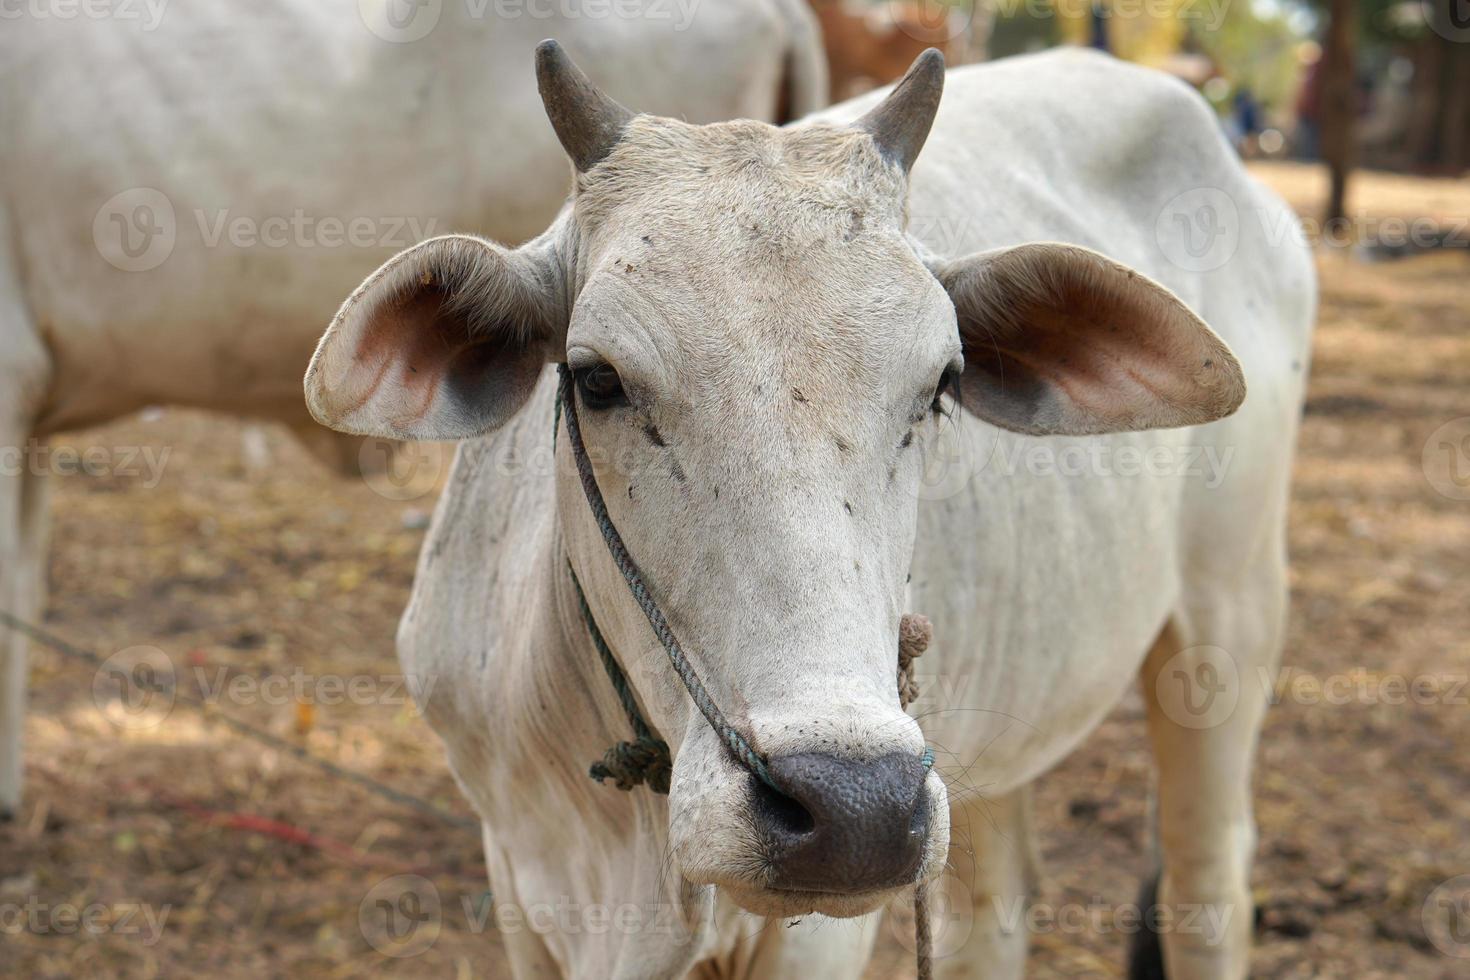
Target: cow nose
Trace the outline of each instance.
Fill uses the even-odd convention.
[[[843,759],[818,752],[772,757],[767,768],[779,791],[755,779],[754,822],[770,862],[772,888],[847,893],[894,887],[913,882],[919,867],[929,827],[929,799],[925,783],[927,771],[916,755],[894,754],[867,761]]]

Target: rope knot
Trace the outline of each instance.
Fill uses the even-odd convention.
[[[607,749],[601,761],[591,765],[589,775],[600,784],[611,777],[619,790],[630,791],[645,782],[653,792],[666,795],[669,791],[672,764],[668,744],[650,735],[640,735],[632,741],[620,742]]]
[[[913,662],[924,653],[932,640],[933,628],[931,621],[923,614],[909,613],[902,617],[899,628],[898,657],[898,671],[897,675],[900,704],[905,709],[920,693],[913,670]]]

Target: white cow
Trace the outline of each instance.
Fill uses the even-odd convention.
[[[547,45],[537,59],[549,114],[577,169],[575,198],[543,236],[515,250],[464,235],[431,240],[394,258],[351,295],[323,338],[305,383],[315,417],[346,432],[464,441],[428,537],[398,639],[404,670],[438,678],[426,712],[484,825],[488,867],[517,977],[858,977],[872,946],[874,910],[949,867],[948,897],[973,903],[974,927],[939,939],[940,972],[994,978],[1021,975],[1030,874],[1025,787],[1079,744],[1135,682],[1143,682],[1159,769],[1160,902],[1190,922],[1138,947],[1134,968],[1184,979],[1245,976],[1251,927],[1251,761],[1267,693],[1248,681],[1277,658],[1287,600],[1283,519],[1315,297],[1310,257],[1290,233],[1291,212],[1244,173],[1203,101],[1175,80],[1089,52],[1057,52],[954,71],[936,117],[943,62],[930,51],[898,86],[783,129],[749,121],[700,126],[622,111]],[[573,468],[565,422],[554,445],[554,361],[574,371],[575,411],[613,521],[716,701],[768,764],[776,789],[759,783],[693,709],[610,558]],[[630,732],[579,612],[571,568],[653,728],[673,749],[671,793],[623,792],[588,779],[587,765]],[[895,688],[895,633],[905,610],[928,613],[938,639],[920,664],[930,700],[921,725],[901,711]],[[940,760],[927,774],[917,760],[927,740]]]
[[[566,197],[565,159],[543,116],[531,76],[531,48],[548,33],[564,39],[630,100],[697,121],[749,116],[775,118],[782,103],[801,113],[825,104],[825,68],[811,17],[798,0],[636,0],[507,4],[454,0],[419,5],[403,0],[267,0],[241,4],[114,4],[97,7],[21,4],[0,7],[0,588],[0,608],[33,620],[43,605],[40,587],[46,535],[45,456],[32,441],[162,402],[242,412],[316,430],[300,399],[300,371],[343,293],[386,257],[442,228],[464,227],[516,242],[542,230]],[[20,636],[0,634],[0,814],[13,810],[19,798],[26,650]]]

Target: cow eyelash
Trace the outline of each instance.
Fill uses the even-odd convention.
[[[930,407],[933,414],[947,418],[952,417],[953,407],[952,403],[955,391],[956,373],[952,370],[947,369],[943,374],[934,392]],[[951,394],[951,402],[947,403],[942,399],[945,394]]]

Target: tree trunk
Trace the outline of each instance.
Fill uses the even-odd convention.
[[[1444,39],[1430,31],[1415,42],[1412,55],[1414,73],[1411,87],[1410,124],[1405,136],[1407,162],[1410,168],[1416,170],[1428,168],[1438,153],[1441,100],[1439,96],[1441,67],[1446,53]]]
[[[1354,134],[1357,103],[1355,79],[1354,51],[1356,32],[1354,0],[1331,0],[1329,24],[1324,46],[1322,73],[1322,155],[1329,168],[1331,185],[1324,220],[1330,223],[1339,222],[1344,217],[1347,181],[1354,159]]]
[[[1445,40],[1450,67],[1444,101],[1444,110],[1441,123],[1443,155],[1442,162],[1450,175],[1457,175],[1470,167],[1470,46],[1463,42],[1458,44]]]

